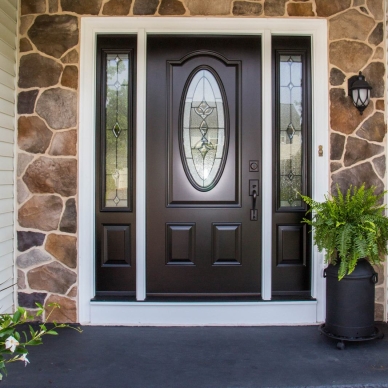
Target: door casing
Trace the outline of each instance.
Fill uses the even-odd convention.
[[[144,302],[146,286],[145,245],[145,99],[146,53],[147,35],[155,33],[204,34],[260,34],[262,38],[263,84],[263,157],[263,198],[263,215],[262,226],[271,225],[271,197],[272,168],[271,65],[271,34],[292,35],[308,35],[312,37],[313,130],[312,137],[312,197],[321,201],[329,189],[328,120],[327,21],[323,19],[264,19],[246,18],[243,23],[238,19],[206,18],[161,18],[89,17],[81,19],[81,44],[79,126],[79,288],[79,322],[86,324],[118,323],[125,324],[229,324],[311,323],[324,321],[325,284],[321,274],[324,264],[323,256],[313,247],[312,258],[312,295],[317,302],[270,302],[271,290],[271,227],[262,227],[262,297],[265,302],[248,303],[234,308],[234,303],[211,306],[217,317],[213,319],[209,314],[206,303],[193,304],[183,323],[179,318],[179,305],[166,303],[152,304]],[[136,166],[137,254],[137,273],[136,302],[120,303],[105,303],[91,302],[94,292],[94,238],[94,199],[95,99],[95,70],[95,60],[96,34],[119,34],[136,33],[138,37],[137,80],[137,159]],[[325,157],[318,157],[318,145],[323,147]],[[166,312],[165,318],[156,312],[162,307]],[[239,321],[233,319],[239,309]],[[181,309],[188,309],[187,305],[183,304]]]

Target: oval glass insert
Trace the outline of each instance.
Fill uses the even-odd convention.
[[[226,146],[227,140],[225,122],[225,109],[223,97],[221,90],[222,86],[213,73],[206,69],[201,69],[192,75],[184,100],[184,103],[181,138],[182,143],[182,159],[187,176],[195,188],[201,191],[205,191],[214,187],[222,174],[223,167],[225,163],[226,153]]]

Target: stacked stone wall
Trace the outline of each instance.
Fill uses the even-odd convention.
[[[77,155],[78,121],[79,40],[80,18],[84,16],[196,16],[237,17],[242,19],[246,17],[294,17],[327,18],[329,27],[328,45],[330,77],[327,81],[330,89],[330,151],[330,162],[332,191],[338,186],[343,189],[352,184],[374,184],[381,193],[385,186],[386,160],[385,137],[385,32],[384,0],[216,0],[21,0],[19,36],[20,40],[18,94],[18,166],[17,170],[18,236],[16,265],[18,269],[19,305],[33,310],[35,301],[42,303],[59,302],[62,307],[55,320],[73,322],[77,320],[77,271],[78,267],[77,244]],[[371,103],[362,116],[358,114],[347,96],[347,80],[361,70],[373,88]],[[376,290],[376,319],[385,321],[385,268],[379,268],[379,283]]]

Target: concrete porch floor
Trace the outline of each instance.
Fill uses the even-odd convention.
[[[388,387],[388,324],[376,324],[385,335],[384,339],[364,342],[347,342],[345,350],[337,350],[335,341],[320,334],[317,326],[279,327],[98,327],[84,326],[82,335],[71,329],[61,329],[59,336],[45,336],[43,345],[30,348],[29,359],[31,363],[26,367],[21,363],[8,364],[8,375],[0,386],[7,387],[42,388],[46,387],[71,388],[139,388],[157,387],[180,388],[237,388],[262,387]]]

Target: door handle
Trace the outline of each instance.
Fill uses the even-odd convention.
[[[250,220],[253,221],[257,221],[258,219],[258,211],[256,208],[256,201],[258,194],[259,181],[257,180],[249,180],[249,194],[252,198],[252,207],[250,211]]]
[[[255,189],[252,194],[252,210],[255,210],[256,204],[257,193]]]

